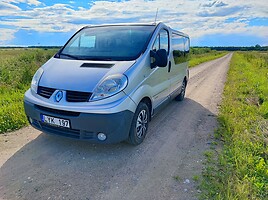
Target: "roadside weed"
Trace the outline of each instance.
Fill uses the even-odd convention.
[[[206,168],[203,172],[203,181],[201,185],[202,192],[201,199],[268,199],[268,121],[267,117],[268,113],[268,53],[248,52],[238,52],[233,55],[228,74],[228,79],[224,90],[223,101],[221,105],[220,112],[218,119],[220,125],[214,136],[219,140],[218,143],[223,146],[222,151],[212,159],[206,152],[207,161]]]
[[[191,48],[190,56],[189,67],[193,67],[202,63],[212,60],[222,57],[228,53],[229,52],[224,52],[220,51],[210,50],[208,47],[206,51],[199,50],[197,47],[197,49],[193,48],[192,50]]]
[[[200,179],[201,178],[197,175],[195,175],[191,178],[196,182],[198,182]]]
[[[177,175],[173,177],[175,179],[173,180],[179,181],[182,179]]]

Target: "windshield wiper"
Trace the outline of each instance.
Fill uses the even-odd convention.
[[[83,57],[80,57],[68,54],[62,53],[58,54],[60,57],[61,55],[64,56],[78,60],[87,60],[102,61],[112,61],[115,60],[110,57],[85,57],[87,56]]]
[[[101,61],[113,61],[113,59],[109,57],[86,57],[84,58],[88,60]]]
[[[60,52],[60,57],[61,55],[65,56],[76,59],[76,60],[80,59],[77,57],[69,54],[61,53]]]

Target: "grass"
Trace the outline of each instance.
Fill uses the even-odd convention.
[[[192,177],[193,181],[198,182],[199,182],[200,178],[200,176],[196,175],[195,175]]]
[[[56,50],[29,49],[1,49],[0,52],[0,111],[0,133],[2,133],[18,129],[26,125],[27,121],[24,113],[23,104],[23,96],[25,92],[30,86],[31,79],[36,70],[54,54]]]
[[[268,53],[248,52],[244,53],[238,52],[233,55],[230,66],[227,82],[225,86],[223,102],[220,108],[219,121],[220,125],[215,135],[218,141],[215,145],[215,149],[205,153],[207,160],[206,168],[203,173],[203,180],[200,187],[202,191],[201,199],[221,199],[236,200],[253,199],[255,200],[268,199]]]
[[[179,182],[180,180],[181,182],[181,177],[180,177],[177,175],[173,177],[174,179],[175,180]]]
[[[193,67],[202,63],[219,58],[227,54],[227,52],[217,51],[213,50],[215,51],[212,51],[196,54],[191,53],[190,57],[189,66],[189,67]]]

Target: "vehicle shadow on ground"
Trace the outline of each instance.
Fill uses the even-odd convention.
[[[176,144],[174,148],[187,148],[187,142],[192,143],[201,139],[207,140],[207,130],[202,130],[202,124],[211,119],[212,116],[215,121],[215,115],[198,103],[188,98],[181,102],[173,101],[154,117],[151,121],[148,134],[144,142],[138,146],[133,146],[124,142],[117,144],[111,144],[107,145],[99,144],[92,144],[85,141],[74,140],[57,136],[48,135],[43,133],[16,152],[0,169],[0,196],[12,199],[32,199],[33,193],[36,199],[46,197],[53,194],[50,186],[52,183],[54,189],[62,190],[67,189],[69,185],[74,185],[78,188],[86,190],[87,186],[83,183],[91,183],[91,189],[96,191],[100,190],[100,187],[105,187],[105,183],[117,174],[117,170],[124,167],[134,159],[138,160],[142,152],[148,152],[153,151],[150,155],[165,143],[170,136],[172,141]],[[193,136],[185,133],[190,131],[194,132]],[[179,140],[184,139],[185,143],[181,144]],[[179,132],[184,125],[183,132]]]

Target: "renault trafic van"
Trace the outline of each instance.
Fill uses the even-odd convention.
[[[73,35],[65,45],[55,55],[36,71],[31,83],[31,88],[25,93],[24,102],[25,112],[30,123],[34,127],[46,133],[53,134],[100,143],[114,143],[126,140],[130,143],[136,145],[142,143],[148,130],[148,123],[155,114],[172,99],[183,101],[187,84],[189,78],[188,63],[190,44],[188,35],[174,30],[162,23],[157,24],[141,24],[88,26],[81,29]]]

